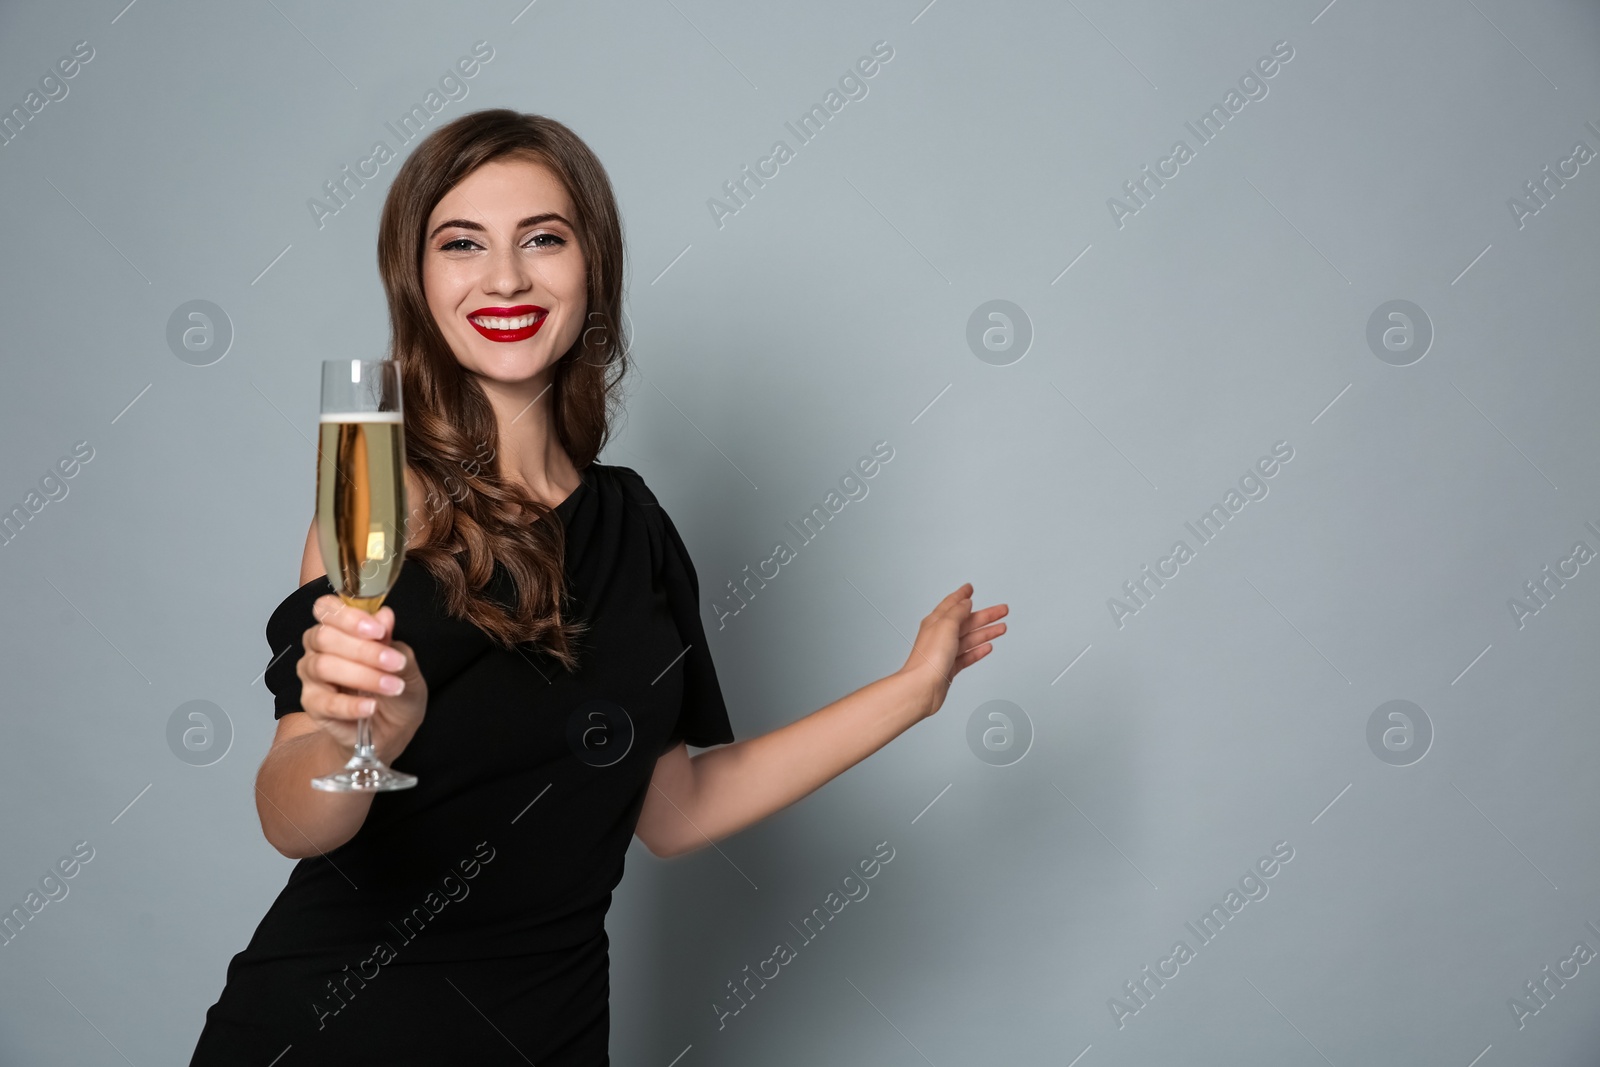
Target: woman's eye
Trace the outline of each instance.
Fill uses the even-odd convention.
[[[529,240],[524,243],[524,247],[545,248],[560,247],[566,243],[565,239],[554,233],[545,232],[533,235]],[[466,251],[478,248],[477,242],[467,238],[457,238],[440,246],[440,251]]]

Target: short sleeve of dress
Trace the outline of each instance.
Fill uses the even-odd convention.
[[[274,717],[280,719],[287,713],[302,710],[300,703],[302,684],[297,672],[297,663],[305,652],[301,639],[304,632],[317,622],[311,608],[318,597],[333,593],[333,588],[325,575],[299,588],[282,601],[269,618],[265,630],[271,656],[264,675],[265,684],[274,697]]]
[[[704,629],[700,611],[698,579],[687,549],[666,511],[662,508],[660,512],[666,539],[662,570],[668,597],[681,638],[686,643],[683,703],[677,724],[669,738],[669,747],[680,740],[701,748],[730,743],[735,739]]]
[[[735,740],[714,662],[705,635],[700,606],[698,578],[689,553],[672,520],[636,471],[618,466],[643,509],[659,518],[659,573],[673,618],[687,651],[683,654],[684,676],[682,704],[677,722],[669,736],[668,749],[680,741],[700,748],[729,743]]]

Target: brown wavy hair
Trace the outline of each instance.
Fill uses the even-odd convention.
[[[565,529],[548,508],[496,471],[497,423],[486,393],[458,361],[429,309],[421,277],[428,216],[447,192],[482,164],[507,158],[532,160],[547,166],[563,184],[574,205],[577,237],[587,265],[585,329],[555,366],[551,388],[556,434],[577,469],[588,468],[610,436],[612,419],[621,406],[619,386],[629,366],[622,317],[623,237],[618,207],[608,176],[592,150],[568,126],[547,117],[500,108],[468,113],[436,129],[416,147],[397,172],[382,211],[376,256],[390,311],[391,357],[401,365],[407,466],[426,488],[424,502],[410,501],[406,554],[439,580],[448,615],[473,622],[504,647],[536,643],[569,671],[577,670],[576,643],[588,627],[566,610]],[[515,602],[508,604],[488,592],[498,560],[515,585]]]

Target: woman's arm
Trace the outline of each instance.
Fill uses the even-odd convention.
[[[329,852],[350,840],[364,823],[375,793],[329,793],[311,788],[310,779],[340,770],[350,758],[350,749],[316,726],[305,712],[289,712],[280,721],[271,749],[259,768],[256,783],[256,804],[265,838],[282,854],[295,860]],[[398,753],[378,751],[378,757],[388,764]]]
[[[296,667],[302,681],[301,710],[284,714],[256,777],[256,804],[264,836],[282,855],[297,859],[329,852],[350,840],[362,826],[372,803],[373,793],[328,793],[311,788],[310,779],[340,770],[350,757],[356,726],[358,697],[333,691],[336,685],[374,690],[380,677],[392,670],[407,684],[405,694],[378,698],[371,731],[377,756],[389,764],[407,747],[423,717],[428,692],[408,645],[392,641],[393,609],[383,608],[377,617],[385,632],[365,638],[358,635],[356,624],[365,613],[342,607],[335,596],[325,596],[312,606],[319,623],[302,638],[304,652]],[[303,558],[301,586],[325,574],[312,521]],[[391,650],[402,653],[400,665],[385,664],[379,658]]]
[[[942,704],[954,675],[987,655],[1006,625],[996,621],[1009,611],[1005,603],[973,612],[970,582],[950,594],[922,623],[912,651],[904,667],[790,724],[761,736],[708,750],[691,759],[681,743],[658,760],[635,833],[656,856],[674,856],[698,849],[747,827],[801,799],[879,749],[917,722],[935,713]]]

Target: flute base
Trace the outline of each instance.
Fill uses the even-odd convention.
[[[313,787],[322,791],[337,792],[368,792],[389,791],[410,788],[418,783],[417,777],[388,767],[375,757],[357,752],[341,771],[310,780]]]

